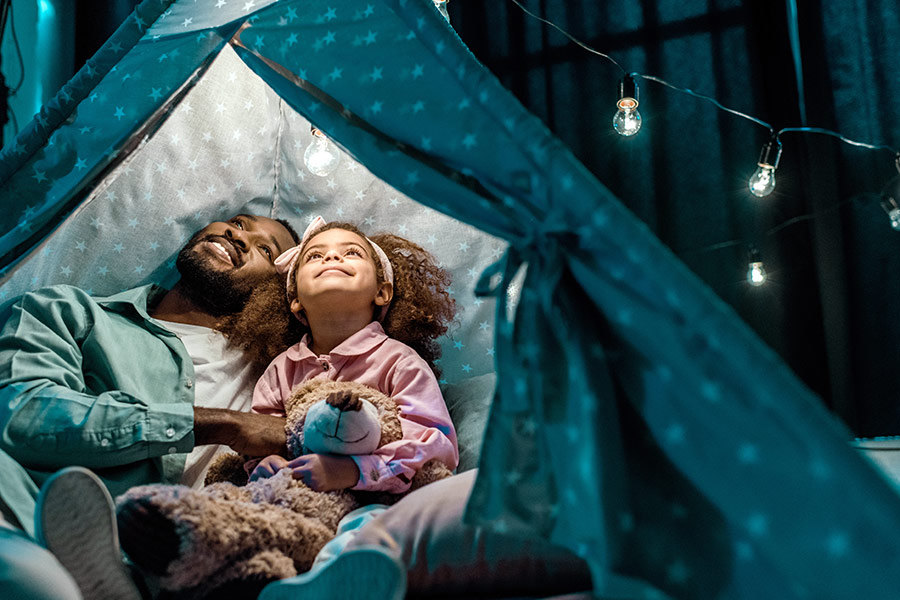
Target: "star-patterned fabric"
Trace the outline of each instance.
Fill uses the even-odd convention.
[[[896,488],[848,444],[849,434],[763,343],[547,132],[468,52],[430,0],[148,0],[0,157],[0,258],[3,305],[28,289],[54,283],[74,283],[102,295],[148,281],[171,282],[173,255],[190,234],[210,220],[243,211],[287,218],[301,229],[314,215],[359,222],[367,232],[392,231],[421,243],[451,271],[462,318],[443,343],[445,386],[496,370],[499,377],[467,518],[498,530],[542,537],[573,549],[591,565],[597,596],[640,598],[900,598],[900,501]],[[337,171],[320,178],[306,169],[302,156],[311,141],[310,122],[342,148]]]

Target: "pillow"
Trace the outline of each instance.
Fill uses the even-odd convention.
[[[346,548],[379,545],[385,545],[385,536],[396,542],[408,572],[408,598],[456,598],[470,600],[491,597],[540,597],[591,590],[591,580],[587,564],[568,550],[548,544],[545,539],[496,534],[463,522],[463,514],[478,471],[470,470],[428,485],[408,495],[358,531]],[[590,592],[573,597],[590,599]]]
[[[497,381],[496,374],[491,372],[444,386],[443,395],[457,433],[460,459],[458,469],[460,473],[477,467],[484,433]]]
[[[873,463],[894,486],[900,491],[900,437],[882,437],[880,438],[863,438],[855,440],[851,445],[856,448]]]

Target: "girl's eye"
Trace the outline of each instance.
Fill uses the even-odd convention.
[[[352,249],[348,249],[347,254],[349,255],[353,254],[351,255],[361,256],[361,254],[359,250],[351,248]]]
[[[305,259],[307,262],[321,257],[321,253],[313,251],[308,254],[307,254]]]

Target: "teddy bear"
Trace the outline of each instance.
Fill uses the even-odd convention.
[[[179,598],[204,598],[214,589],[238,586],[243,582],[264,582],[290,577],[309,570],[318,551],[335,535],[340,519],[359,506],[375,502],[391,504],[410,491],[453,474],[447,466],[436,460],[428,461],[413,478],[408,492],[396,494],[343,490],[318,493],[292,477],[290,469],[283,469],[270,478],[249,481],[243,466],[245,458],[230,452],[210,467],[204,487],[196,490],[185,486],[156,484],[135,487],[116,499],[120,528],[139,525],[146,529],[129,547],[123,534],[122,547],[137,566],[158,577],[159,586]],[[307,453],[368,454],[382,445],[402,439],[399,411],[392,398],[370,387],[354,382],[313,379],[295,388],[285,404],[288,457],[293,458]],[[147,538],[168,542],[155,550]]]

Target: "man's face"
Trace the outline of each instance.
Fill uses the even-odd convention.
[[[214,222],[197,232],[180,252],[176,260],[176,266],[181,275],[181,286],[194,302],[215,316],[235,313],[242,309],[254,286],[264,280],[275,275],[274,259],[286,249],[294,245],[292,235],[281,223],[263,216],[239,215],[226,222]]]

